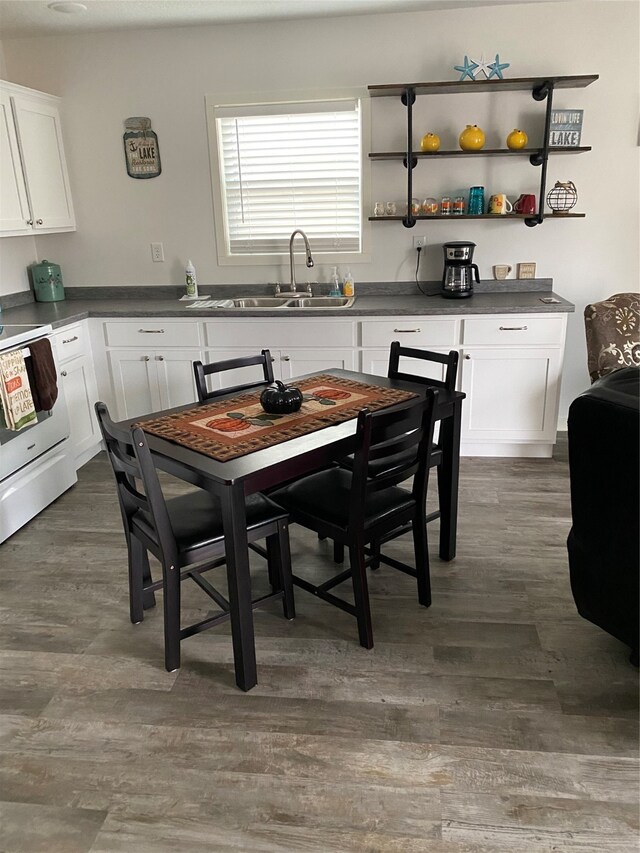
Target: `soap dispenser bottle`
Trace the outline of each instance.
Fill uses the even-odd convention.
[[[198,290],[195,267],[190,259],[188,262],[185,271],[186,293],[187,297],[194,298],[198,298]]]
[[[350,270],[348,270],[344,280],[343,287],[343,295],[346,297],[355,297],[355,286],[353,277]]]
[[[336,266],[334,266],[330,277],[331,285],[329,296],[340,296],[340,285],[338,271]]]

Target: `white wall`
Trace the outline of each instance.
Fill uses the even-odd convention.
[[[549,181],[573,179],[579,189],[579,209],[587,213],[586,220],[550,221],[532,230],[520,223],[421,223],[411,232],[398,223],[372,223],[372,262],[352,266],[356,280],[405,280],[413,277],[412,235],[425,232],[429,244],[421,276],[439,278],[442,241],[469,238],[477,243],[476,259],[485,278],[495,263],[537,262],[537,275],[554,277],[556,290],[576,303],[576,314],[570,318],[563,406],[588,384],[582,315],[586,303],[638,284],[638,6],[637,2],[575,2],[284,22],[6,40],[3,47],[9,80],[62,96],[66,148],[79,231],[37,238],[37,253],[61,264],[66,286],[181,283],[185,259],[193,258],[201,284],[285,280],[286,265],[240,268],[217,266],[204,105],[205,94],[350,86],[457,78],[452,68],[466,55],[494,54],[511,63],[508,76],[600,73],[600,80],[586,89],[556,93],[555,106],[585,108],[583,143],[595,146],[590,154],[554,157],[549,167]],[[544,107],[523,93],[508,95],[464,95],[418,99],[414,124],[416,142],[426,130],[437,130],[452,147],[466,122],[483,124],[490,143],[499,144],[514,126],[524,126],[535,141]],[[416,196],[452,194],[475,183],[516,196],[521,192],[537,192],[539,172],[520,159],[488,158],[478,161],[420,163],[415,173]],[[126,175],[122,143],[123,120],[130,115],[149,115],[158,134],[164,173],[157,179],[136,182]],[[374,151],[402,145],[404,113],[398,102],[378,98],[372,102]],[[397,163],[372,164],[372,200],[403,199],[404,169]],[[167,263],[152,264],[149,242],[163,241]],[[326,280],[328,267],[313,271]],[[0,292],[8,291],[3,275]]]

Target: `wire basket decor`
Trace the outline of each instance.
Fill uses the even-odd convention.
[[[556,216],[566,214],[576,205],[578,196],[576,188],[572,181],[564,182],[557,181],[554,186],[548,193],[546,197],[546,201],[548,206]]]

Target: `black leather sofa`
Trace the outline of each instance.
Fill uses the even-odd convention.
[[[568,538],[568,547],[571,587],[579,614],[631,647],[631,661],[638,666],[640,540],[639,525],[640,368],[627,367],[609,374],[598,380],[572,403],[569,410],[568,429],[572,516],[573,525]]]

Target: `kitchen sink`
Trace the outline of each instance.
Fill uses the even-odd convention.
[[[354,301],[355,297],[303,297],[289,300],[287,304],[287,308],[310,308],[351,307]]]
[[[302,308],[306,309],[343,307],[347,308],[353,305],[355,297],[314,297],[310,296],[290,297],[276,296],[278,297],[255,297],[237,298],[230,300],[228,307],[232,309],[244,309],[267,308],[271,309],[290,308]]]
[[[276,297],[257,297],[255,298],[240,298],[232,300],[234,308],[275,308],[284,307],[288,301],[286,298]]]

